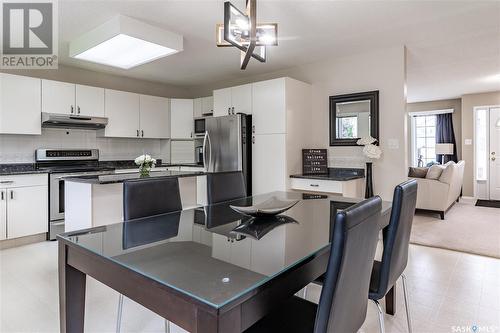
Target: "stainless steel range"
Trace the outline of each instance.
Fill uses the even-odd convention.
[[[96,149],[37,149],[35,153],[36,164],[38,169],[47,171],[49,175],[49,239],[54,241],[57,234],[64,232],[64,212],[65,206],[64,202],[65,188],[63,178],[69,176],[97,175],[113,173],[115,169],[111,168],[99,167],[99,151]]]

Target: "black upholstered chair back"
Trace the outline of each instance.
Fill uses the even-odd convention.
[[[380,270],[379,273],[379,286],[376,292],[378,297],[374,297],[370,294],[370,299],[380,299],[394,286],[397,280],[401,275],[406,267],[408,258],[409,245],[412,223],[415,211],[417,196],[417,181],[413,179],[397,185],[394,191],[391,215],[389,225],[383,229],[383,234],[384,244]]]
[[[240,171],[233,172],[211,173],[207,175],[207,199],[209,204],[213,204],[245,197],[247,196],[245,182],[243,173]]]
[[[124,211],[124,220],[128,220],[183,210],[180,195],[178,178],[152,178],[150,179],[145,179],[125,181],[123,185]]]
[[[356,332],[362,325],[366,317],[367,305],[367,297],[369,289],[370,278],[380,229],[379,222],[382,204],[380,197],[376,196],[350,207],[336,215],[333,233],[333,239],[328,266],[316,316],[314,333],[339,332]]]

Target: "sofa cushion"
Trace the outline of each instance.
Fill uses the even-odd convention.
[[[445,166],[436,164],[431,166],[428,171],[425,178],[430,179],[438,180],[440,177],[445,167]]]
[[[453,174],[455,167],[456,169],[455,163],[448,163],[444,165],[445,167],[441,174],[439,178],[439,181],[449,184],[452,182]]]
[[[429,168],[425,167],[410,167],[409,170],[408,177],[419,178],[425,178],[427,174]]]

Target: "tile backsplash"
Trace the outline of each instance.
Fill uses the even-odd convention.
[[[96,131],[92,130],[43,129],[41,136],[23,135],[0,135],[0,163],[27,163],[34,162],[34,151],[38,148],[96,148],[100,150],[100,160],[130,160],[146,152],[156,158],[160,158],[166,162],[170,161],[170,140],[122,138],[104,138],[96,137]]]

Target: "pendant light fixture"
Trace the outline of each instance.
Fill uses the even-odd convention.
[[[256,0],[246,0],[246,9],[244,14],[228,1],[224,3],[224,23],[216,26],[216,36],[217,46],[222,47],[233,46],[241,50],[241,64],[240,69],[245,70],[251,57],[252,57],[262,62],[266,62],[266,46],[278,46],[277,31],[278,27],[277,23],[272,23],[258,24],[256,21]]]

